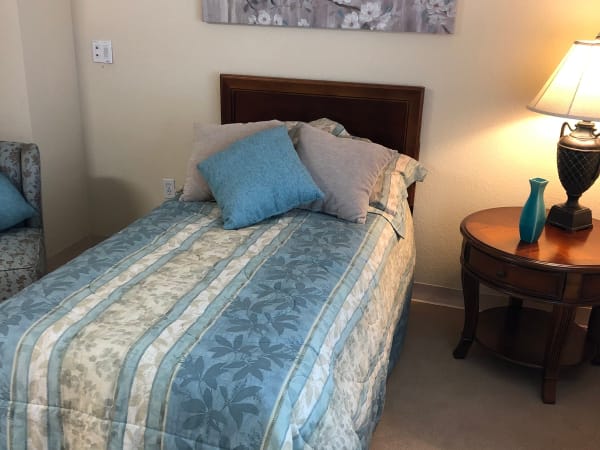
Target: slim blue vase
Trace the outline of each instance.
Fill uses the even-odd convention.
[[[544,191],[548,181],[542,178],[533,178],[529,180],[530,184],[530,194],[522,210],[520,218],[519,227],[520,237],[522,241],[529,243],[536,243],[544,227],[546,218],[546,213],[543,196]]]

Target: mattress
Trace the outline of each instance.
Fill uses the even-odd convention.
[[[412,223],[406,204],[403,238],[380,214],[368,214],[367,224],[352,224],[323,214],[298,210],[237,231],[224,231],[218,207],[213,203],[168,201],[130,226],[0,305],[0,449],[151,449],[366,448],[383,407],[386,376],[399,351],[406,323],[415,256]]]

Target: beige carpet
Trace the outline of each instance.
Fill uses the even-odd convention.
[[[555,405],[543,404],[540,397],[541,371],[512,364],[487,353],[475,343],[466,359],[456,361],[452,356],[452,351],[459,338],[464,313],[460,310],[413,301],[407,337],[400,360],[389,379],[385,409],[372,441],[371,450],[430,449],[545,449],[600,449],[600,366],[582,365],[561,372]]]

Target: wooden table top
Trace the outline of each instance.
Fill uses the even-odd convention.
[[[574,269],[578,266],[588,269],[595,265],[600,271],[600,221],[593,218],[593,227],[588,229],[574,232],[568,232],[554,226],[546,224],[538,242],[531,244],[520,241],[519,230],[519,221],[522,207],[502,207],[479,211],[468,216],[462,221],[460,228],[463,235],[470,240],[484,245],[513,257],[528,259],[535,263],[565,266]]]

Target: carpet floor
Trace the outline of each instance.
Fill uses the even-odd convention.
[[[462,310],[413,301],[406,340],[398,363],[388,381],[386,402],[383,414],[372,441],[371,450],[432,449],[504,449],[550,449],[600,449],[600,366],[593,366],[587,363],[561,371],[557,392],[557,403],[552,406],[541,402],[541,369],[529,368],[510,363],[494,356],[475,343],[464,361],[453,359],[452,352],[462,331],[463,315]]]

